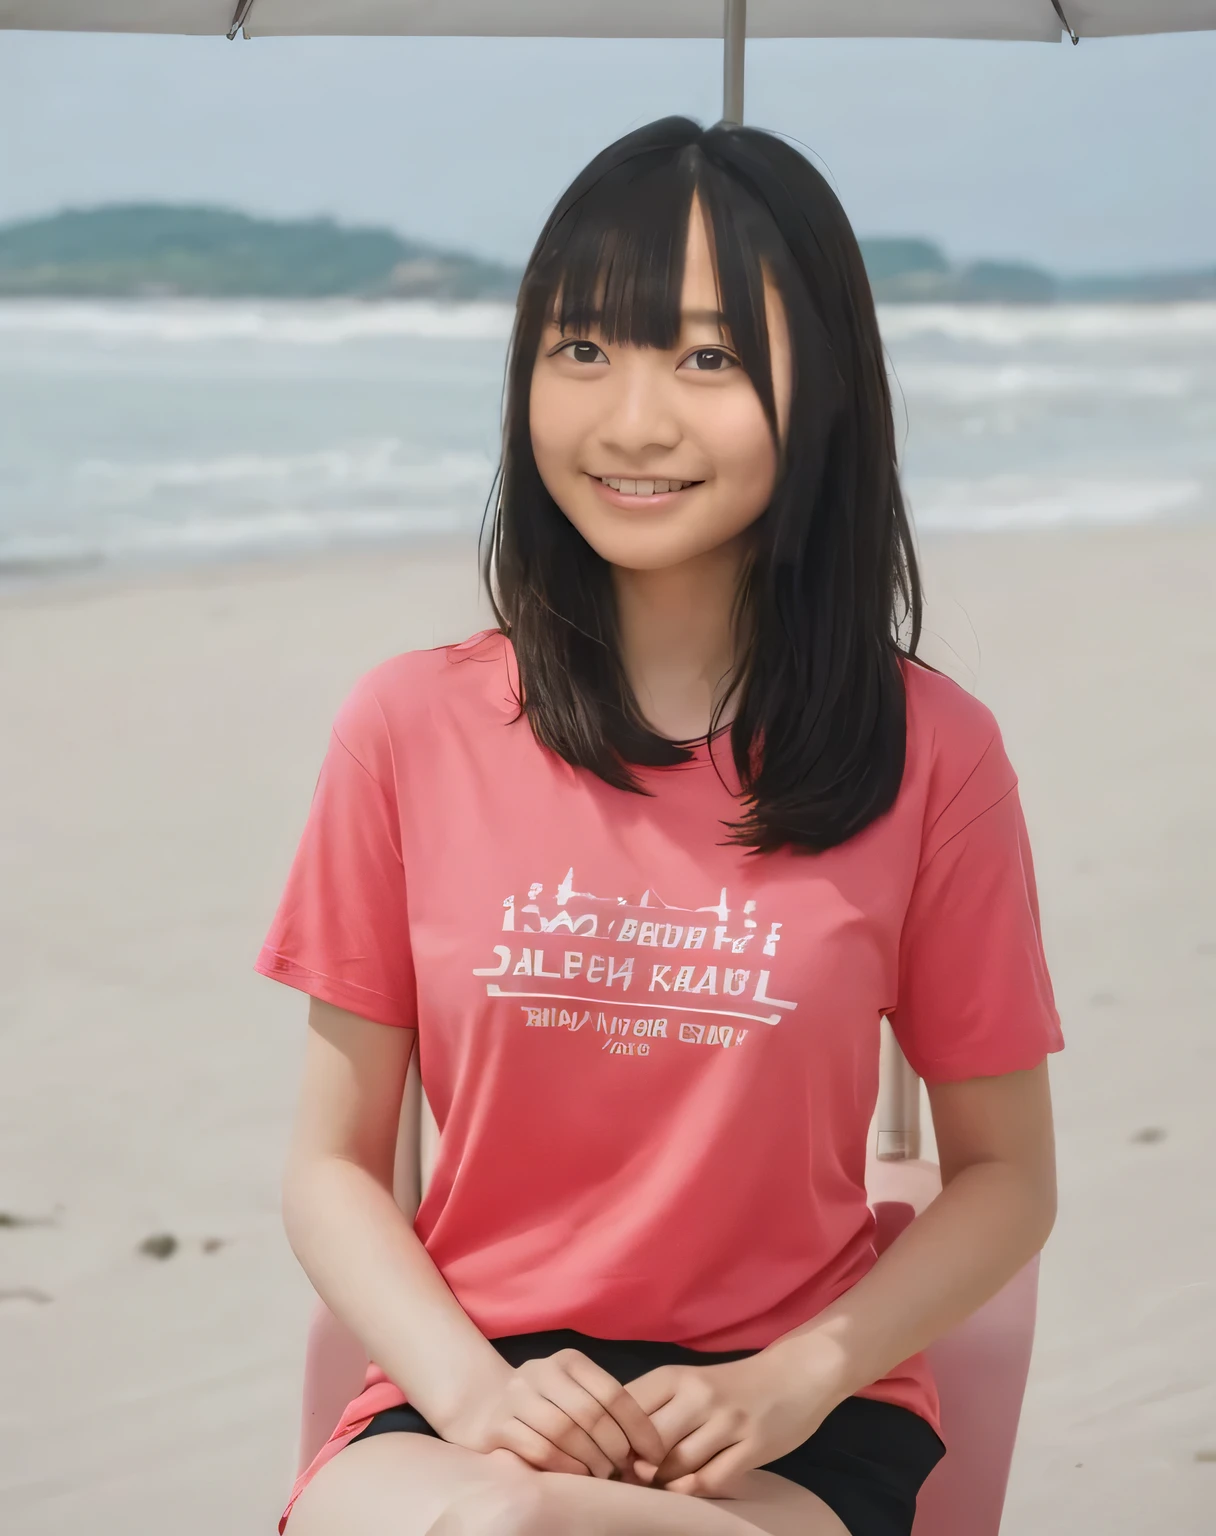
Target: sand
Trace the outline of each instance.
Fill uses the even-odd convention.
[[[302,1343],[312,1293],[281,1232],[278,1186],[300,1059],[305,1002],[250,970],[305,815],[333,712],[358,673],[394,652],[467,634],[479,613],[471,551],[436,549],[250,566],[20,593],[0,600],[0,960],[0,1527],[14,1535],[270,1536],[293,1474]],[[923,546],[931,605],[927,654],[994,707],[1018,770],[1038,863],[1046,937],[1069,1047],[1054,1063],[1061,1185],[1060,1219],[1044,1256],[1039,1335],[1004,1527],[1005,1535],[1202,1536],[1216,1507],[1216,1218],[1211,1197],[1216,1117],[1216,893],[1214,879],[1216,527],[935,537]],[[140,1251],[158,1233],[177,1241],[167,1258]]]

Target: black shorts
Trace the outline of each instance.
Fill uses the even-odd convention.
[[[833,1510],[852,1536],[911,1536],[919,1488],[945,1452],[945,1445],[928,1422],[909,1409],[878,1400],[850,1396],[830,1413],[812,1436],[797,1448],[763,1467],[813,1492]],[[624,1384],[666,1364],[708,1365],[746,1358],[757,1351],[704,1352],[673,1344],[644,1341],[602,1340],[564,1329],[504,1337],[490,1341],[507,1362],[516,1368],[532,1358],[549,1356],[564,1348],[578,1349]],[[382,1432],[408,1432],[439,1435],[415,1409],[404,1405],[380,1411],[351,1443]]]

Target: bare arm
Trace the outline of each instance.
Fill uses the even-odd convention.
[[[862,1279],[813,1318],[746,1360],[725,1365],[663,1367],[631,1382],[629,1389],[671,1447],[662,1462],[650,1467],[640,1458],[636,1470],[678,1493],[731,1498],[739,1474],[779,1458],[806,1439],[837,1404],[881,1377],[977,1309],[1025,1264],[1047,1239],[1055,1212],[1054,1150],[1046,1062],[1033,1070],[930,1087],[944,1186],[938,1198],[897,1238]]]
[[[794,1374],[807,1366],[819,1382],[830,1381],[836,1402],[871,1383],[967,1317],[992,1296],[1044,1245],[1055,1219],[1056,1195],[1054,1143],[1047,1062],[1031,1070],[928,1087],[944,1187],[941,1194],[885,1251],[865,1277],[811,1321],[779,1339],[767,1350]]]
[[[416,1040],[415,1030],[384,1026],[312,998],[299,1111],[283,1183],[283,1219],[291,1247],[321,1298],[363,1343],[369,1354],[443,1438],[480,1451],[507,1450],[539,1469],[605,1476],[630,1467],[632,1451],[662,1454],[656,1430],[622,1385],[581,1353],[569,1349],[514,1369],[506,1363],[459,1305],[394,1196],[394,1170],[405,1083]]]
[[[393,1169],[405,1082],[417,1031],[378,1024],[312,998],[299,1107],[283,1182],[283,1217],[289,1243],[320,1297],[360,1340],[391,1380],[400,1383],[420,1412],[438,1429],[457,1415],[465,1398],[500,1386],[509,1368],[460,1307],[393,1196]]]

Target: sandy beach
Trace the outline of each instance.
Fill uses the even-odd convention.
[[[393,653],[467,635],[480,613],[473,551],[463,545],[212,569],[138,580],[29,590],[0,599],[0,851],[0,1526],[14,1536],[270,1536],[293,1477],[303,1336],[312,1292],[281,1231],[278,1189],[303,1040],[305,1000],[251,971],[307,810],[334,710],[359,673]],[[1005,1536],[1203,1536],[1216,1509],[1216,1227],[1210,1198],[1216,1155],[1216,905],[1213,761],[1216,757],[1216,525],[936,536],[923,541],[930,619],[924,653],[995,709],[1017,769],[1036,853],[1047,947],[1069,1048],[1054,1061],[1062,1209],[1043,1262],[1039,1333],[1004,1527]]]

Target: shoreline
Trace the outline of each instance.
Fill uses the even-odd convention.
[[[434,532],[378,544],[343,544],[321,549],[285,549],[200,560],[157,563],[96,563],[83,570],[51,567],[20,581],[13,578],[0,560],[0,608],[30,606],[139,591],[163,589],[190,590],[265,580],[290,579],[329,569],[342,572],[404,567],[438,558],[446,563],[464,558],[479,569],[480,538],[474,533]],[[914,545],[923,566],[935,550],[961,544],[1016,548],[1028,542],[1049,541],[1066,545],[1205,541],[1216,532],[1216,505],[1199,510],[1125,522],[1064,522],[1029,526],[943,527],[913,528]]]
[[[164,587],[194,588],[247,580],[272,579],[277,572],[285,576],[332,565],[342,568],[442,558],[463,554],[476,559],[478,541],[475,535],[438,533],[411,536],[409,540],[377,545],[343,545],[321,550],[282,550],[197,561],[156,564],[108,564],[101,560],[87,570],[61,574],[54,570],[20,581],[9,580],[4,564],[0,561],[0,606],[51,599],[57,595],[72,597]]]

